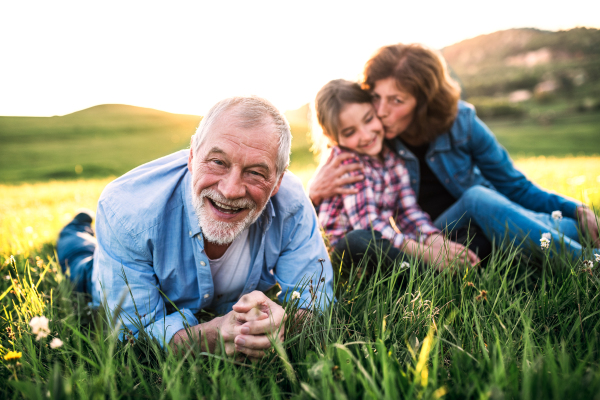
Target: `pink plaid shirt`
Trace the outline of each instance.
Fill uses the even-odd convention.
[[[367,155],[355,154],[354,158],[345,161],[344,164],[359,162],[363,165],[364,180],[353,185],[359,190],[358,194],[348,195],[338,195],[323,201],[318,208],[318,216],[320,224],[328,235],[332,247],[350,231],[357,229],[373,229],[381,232],[383,237],[390,240],[395,247],[400,247],[406,237],[415,240],[423,240],[430,235],[439,231],[433,224],[428,214],[421,210],[416,201],[416,196],[410,185],[410,178],[402,160],[384,145],[383,150],[383,162]],[[332,150],[332,157],[348,151],[335,146]],[[392,217],[401,233],[398,234],[390,224],[390,217]],[[349,175],[359,175],[362,171],[353,171]]]

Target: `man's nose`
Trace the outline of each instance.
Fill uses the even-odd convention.
[[[227,175],[222,178],[219,183],[218,188],[220,192],[225,198],[230,199],[236,199],[244,197],[246,192],[240,173],[235,171],[230,171]]]

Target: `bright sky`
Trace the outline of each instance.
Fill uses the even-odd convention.
[[[332,78],[357,79],[368,57],[380,46],[400,42],[419,42],[438,48],[478,35],[515,27],[532,27],[549,30],[568,29],[578,26],[600,27],[600,0],[545,1],[511,0],[489,2],[478,0],[454,1],[372,1],[366,2],[340,1],[183,1],[45,1],[3,1],[0,5],[0,115],[61,115],[99,104],[118,103],[154,108],[177,113],[202,114],[217,100],[234,94],[257,94],[270,100],[282,110],[293,109],[312,100],[320,87]]]

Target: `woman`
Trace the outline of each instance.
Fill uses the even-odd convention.
[[[577,257],[583,256],[583,249],[578,240],[578,226],[588,233],[595,247],[600,247],[596,218],[593,212],[582,204],[545,191],[536,186],[515,168],[508,154],[484,123],[477,117],[472,106],[459,100],[460,92],[458,85],[449,77],[444,60],[436,52],[417,44],[399,44],[381,48],[365,65],[363,88],[372,93],[377,114],[384,126],[386,139],[390,140],[411,175],[411,183],[422,209],[429,214],[439,229],[455,229],[463,227],[473,221],[482,228],[488,240],[499,242],[506,236],[520,244],[529,238],[536,242],[549,232],[552,242],[557,243],[564,239],[567,250]],[[341,165],[347,156],[329,159],[309,184],[309,195],[314,204],[318,204],[324,199],[340,193],[355,193],[356,190],[346,185],[359,181],[362,176],[347,176],[347,172],[359,169],[359,165]]]

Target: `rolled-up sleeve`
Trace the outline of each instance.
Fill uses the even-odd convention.
[[[140,331],[144,330],[150,337],[157,339],[162,346],[169,343],[176,332],[188,326],[195,326],[198,322],[191,310],[183,309],[167,314],[166,297],[161,292],[160,284],[154,271],[151,252],[138,243],[137,237],[120,226],[118,219],[108,206],[100,202],[98,206],[96,225],[98,244],[94,257],[94,275],[93,279],[95,286],[93,296],[95,304],[103,306],[112,316],[119,315],[113,320],[123,322],[124,332],[131,331],[135,337],[139,337]]]

